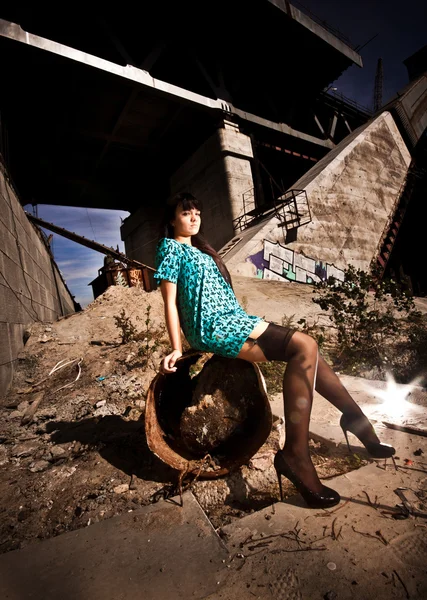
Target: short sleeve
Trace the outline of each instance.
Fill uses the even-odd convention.
[[[156,271],[154,274],[154,278],[159,285],[161,280],[166,280],[177,284],[181,263],[182,255],[182,251],[178,243],[168,238],[163,238],[159,243],[156,250],[156,261],[155,259]]]

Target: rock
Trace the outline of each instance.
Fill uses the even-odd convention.
[[[262,452],[264,453],[259,453],[254,456],[249,462],[249,467],[255,469],[263,471],[267,470],[268,468],[272,466],[274,457],[274,452]]]
[[[48,461],[42,460],[37,460],[39,461],[32,462],[29,467],[29,470],[34,473],[44,471],[49,468],[50,465]]]
[[[105,405],[106,405],[106,400],[103,400],[99,401],[95,404],[96,408],[99,408]]]
[[[52,446],[50,450],[53,459],[56,460],[61,458],[65,458],[67,456],[67,452],[60,446]]]
[[[141,414],[141,410],[137,408],[132,408],[129,410],[125,412],[127,413],[122,415],[122,416],[127,418],[130,420],[136,421],[140,418]]]
[[[75,419],[78,420],[83,418],[90,414],[92,411],[92,406],[86,403],[79,406],[75,414]]]
[[[34,419],[36,421],[42,421],[52,419],[56,417],[57,416],[57,412],[55,408],[53,407],[47,407],[45,408],[40,410],[35,414]]]
[[[129,489],[129,484],[121,484],[112,489],[115,493],[120,494],[127,492]]]
[[[215,481],[198,481],[193,484],[193,493],[204,510],[209,509],[216,506],[223,505],[230,494],[230,489],[225,480],[220,479]]]
[[[6,448],[4,446],[0,446],[0,466],[7,464],[9,462],[8,455]]]
[[[11,420],[15,419],[22,418],[24,413],[20,411],[16,410],[15,410],[8,415],[7,420]]]
[[[23,401],[18,405],[17,410],[20,411],[25,412],[25,411],[29,406],[29,402],[27,401]]]
[[[53,340],[53,338],[44,334],[42,335],[44,336],[39,337],[38,342],[41,343],[46,343]]]
[[[117,415],[121,412],[115,407],[111,405],[104,405],[97,409],[93,414],[94,417],[103,416]]]
[[[8,402],[3,406],[7,409],[17,409],[17,407],[19,403],[17,400],[13,400],[13,401]],[[19,390],[15,393],[20,393]]]
[[[25,442],[27,443],[18,444],[12,448],[12,456],[20,458],[24,458],[25,457],[30,456],[39,449],[39,444],[32,442]]]
[[[82,443],[80,441],[76,441],[73,446],[73,453],[76,454],[77,454],[82,451]]]
[[[144,410],[146,405],[146,401],[142,399],[140,399],[135,401],[135,407],[141,410]]]

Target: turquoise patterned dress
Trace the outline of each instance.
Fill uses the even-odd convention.
[[[177,302],[181,326],[185,336],[192,348],[202,351],[214,353],[224,357],[235,358],[239,353],[243,344],[256,326],[262,319],[256,316],[248,316],[240,306],[230,285],[225,281],[212,257],[194,247],[169,238],[163,238],[157,246],[155,279],[158,284],[163,279],[177,284]]]

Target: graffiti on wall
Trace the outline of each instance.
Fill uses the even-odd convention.
[[[312,284],[326,280],[330,277],[334,277],[338,280],[344,281],[344,272],[333,265],[320,260],[307,257],[303,254],[297,253],[279,244],[264,240],[264,249],[255,254],[250,256],[246,259],[256,266],[257,272],[257,276],[262,279],[275,280],[285,282],[294,281],[302,283]]]

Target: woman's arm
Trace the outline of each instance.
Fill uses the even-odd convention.
[[[175,362],[182,354],[182,343],[180,322],[177,305],[177,285],[166,280],[162,280],[160,286],[164,304],[165,316],[166,324],[172,348],[172,352],[164,358],[161,365],[164,372],[169,373],[176,371]]]

